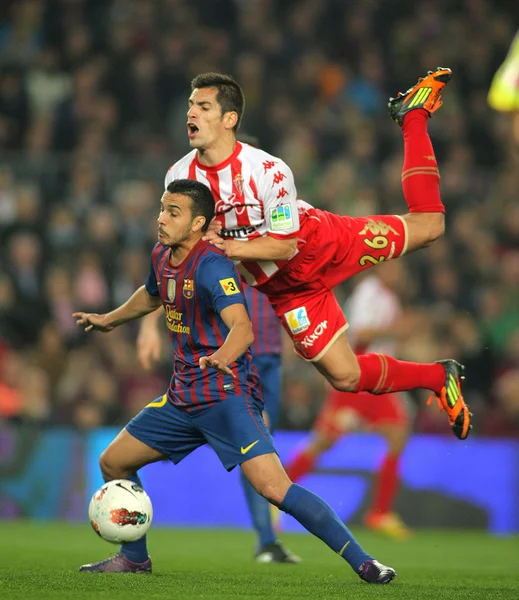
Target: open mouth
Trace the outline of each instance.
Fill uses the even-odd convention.
[[[197,126],[193,123],[188,123],[190,122],[187,123],[188,137],[191,138],[195,137],[199,130]]]

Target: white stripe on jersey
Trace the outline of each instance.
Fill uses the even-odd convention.
[[[297,194],[291,170],[283,161],[263,151],[248,145],[237,142],[235,151],[226,161],[214,167],[205,167],[198,163],[196,149],[189,153],[172,166],[166,174],[165,187],[175,179],[194,178],[211,188],[215,199],[215,216],[223,225],[223,235],[241,241],[245,241],[270,234],[277,238],[292,237],[299,229],[299,220]],[[251,285],[257,285],[266,281],[284,265],[287,261],[261,261],[253,263],[241,263],[240,270]]]

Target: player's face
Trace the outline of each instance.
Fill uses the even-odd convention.
[[[198,225],[202,217],[197,217],[193,219],[191,208],[191,198],[183,194],[172,194],[166,191],[161,198],[161,207],[159,216],[157,220],[158,224],[158,241],[162,244],[168,246],[177,246],[190,239],[194,232],[199,229]]]
[[[217,100],[217,89],[213,87],[206,88],[195,88],[192,93],[189,99],[189,108],[187,114],[187,129],[190,146],[197,149],[202,150],[213,147],[227,132],[232,131],[235,124],[237,116],[235,112],[229,112],[222,114],[222,110],[220,105]]]

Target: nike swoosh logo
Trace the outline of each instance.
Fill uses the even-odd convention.
[[[344,551],[349,544],[351,540],[348,540],[344,545],[337,553],[338,554],[341,556],[342,556]]]
[[[242,445],[241,450],[241,454],[246,454],[251,448],[257,444],[260,440],[258,439],[250,444],[246,447],[244,448]]]

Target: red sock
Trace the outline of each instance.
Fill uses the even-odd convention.
[[[399,469],[399,456],[387,454],[378,472],[375,487],[371,511],[383,513],[389,512],[392,508],[399,484],[398,467]]]
[[[304,450],[302,450],[292,459],[289,465],[285,467],[286,472],[289,478],[293,482],[295,482],[312,470],[315,463],[315,457]]]
[[[355,392],[366,391],[376,394],[380,394],[401,391],[408,391],[414,389],[429,389],[439,394],[445,383],[445,369],[441,364],[433,363],[417,363],[398,360],[387,355],[373,353],[358,356],[361,373]]]
[[[423,109],[415,109],[405,115],[402,128],[404,140],[404,162],[402,172],[402,184],[404,196],[410,212],[446,212],[441,200],[439,186],[440,176],[433,148],[427,129],[428,113]]]

